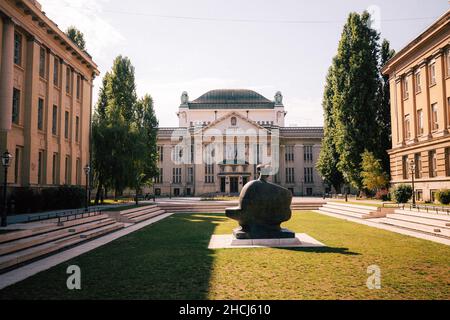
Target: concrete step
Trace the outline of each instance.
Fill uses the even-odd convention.
[[[431,213],[427,213],[422,211],[415,211],[407,210],[397,209],[394,211],[396,214],[400,214],[407,215],[417,217],[421,217],[425,218],[438,220],[443,221],[450,222],[450,215],[442,214]]]
[[[318,211],[335,214],[352,217],[356,218],[363,219],[363,216],[367,215],[364,213],[357,213],[345,210],[337,209],[335,208],[323,207],[318,209],[320,210]]]
[[[26,238],[24,238],[14,241],[6,243],[0,245],[0,256],[25,249],[45,243],[53,241],[77,234],[96,228],[102,227],[116,222],[112,219],[107,218],[101,220],[87,223],[79,225],[72,227],[68,227]]]
[[[143,210],[144,210],[157,207],[156,203],[151,205],[146,206],[142,206],[125,210],[119,212],[123,215],[125,215],[129,214]]]
[[[163,210],[160,210],[156,211],[131,218],[132,221],[136,223],[144,221],[160,215],[165,213],[167,211]]]
[[[363,215],[367,215],[371,213],[371,212],[375,212],[377,211],[375,207],[375,210],[374,210],[363,208],[354,207],[344,206],[340,206],[342,205],[337,206],[329,204],[327,204],[322,207],[322,208],[326,208],[336,210],[346,211],[351,213],[355,213]]]
[[[80,243],[106,234],[123,228],[123,223],[114,223],[108,225],[65,238],[40,245],[6,255],[0,257],[0,271],[4,271],[18,265],[43,257],[61,250],[66,249]]]
[[[437,227],[430,226],[417,223],[410,222],[387,218],[381,218],[376,220],[385,224],[412,230],[417,231],[436,236],[450,239],[450,230]]]
[[[349,208],[353,208],[360,209],[366,211],[377,211],[378,207],[374,206],[359,205],[344,203],[346,202],[336,202],[330,201],[325,204],[327,205],[340,206]]]
[[[105,214],[101,214],[94,216],[67,221],[63,222],[62,225],[57,225],[56,222],[46,225],[18,231],[8,233],[0,235],[0,244],[20,239],[37,235],[65,228],[82,224],[89,222],[98,221],[109,217]]]
[[[162,209],[155,206],[155,207],[150,208],[145,210],[136,211],[131,213],[124,214],[122,215],[128,218],[131,219],[134,217],[136,217],[145,214],[155,212]]]
[[[431,218],[413,216],[404,214],[387,214],[386,218],[399,220],[402,221],[411,222],[434,227],[448,229],[450,230],[450,222],[448,222],[443,220],[429,219]]]

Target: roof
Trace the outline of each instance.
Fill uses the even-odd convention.
[[[258,93],[254,91],[246,89],[217,89],[209,91],[198,98],[188,103],[188,108],[191,109],[273,109],[275,104],[271,101]]]
[[[381,69],[382,73],[387,74],[390,72],[392,67],[397,64],[404,58],[416,51],[420,49],[420,47],[424,45],[425,41],[431,37],[437,32],[445,28],[443,32],[448,32],[450,16],[450,10],[448,10],[434,22],[415,38],[399,51],[390,59],[387,62]]]

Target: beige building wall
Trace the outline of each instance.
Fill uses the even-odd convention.
[[[93,81],[98,72],[96,65],[88,54],[77,47],[41,10],[39,3],[29,0],[19,1],[5,0],[0,3],[0,152],[7,150],[14,156],[8,172],[8,186],[13,187],[26,186],[37,187],[66,184],[77,185],[85,185],[84,166],[90,162],[89,138]],[[3,169],[0,178],[3,182]]]
[[[391,99],[392,148],[389,152],[391,163],[391,171],[392,181],[394,185],[401,183],[411,183],[411,174],[409,168],[410,160],[416,160],[415,185],[415,191],[419,200],[427,201],[434,200],[434,192],[440,189],[450,189],[450,136],[449,132],[450,120],[450,11],[448,11],[431,26],[394,56],[383,69],[384,73],[389,75]]]

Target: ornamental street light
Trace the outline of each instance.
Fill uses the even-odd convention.
[[[8,167],[9,167],[11,163],[12,156],[7,150],[3,153],[2,158],[2,164],[4,168],[4,175],[3,196],[3,208],[1,218],[1,226],[6,228],[7,224],[7,183]]]
[[[415,205],[415,194],[414,183],[414,179],[416,168],[415,160],[411,159],[409,165],[410,170],[412,179],[412,203],[414,207]]]
[[[84,167],[84,171],[86,176],[86,187],[85,185],[86,191],[85,208],[85,212],[88,212],[89,202],[88,187],[89,189],[89,176],[91,168],[88,164]]]

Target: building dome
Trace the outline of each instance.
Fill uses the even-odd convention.
[[[189,103],[189,108],[194,109],[214,109],[218,108],[221,109],[225,108],[230,109],[252,109],[256,108],[260,109],[273,108],[275,103],[254,91],[246,89],[217,89],[209,91],[198,98]]]

